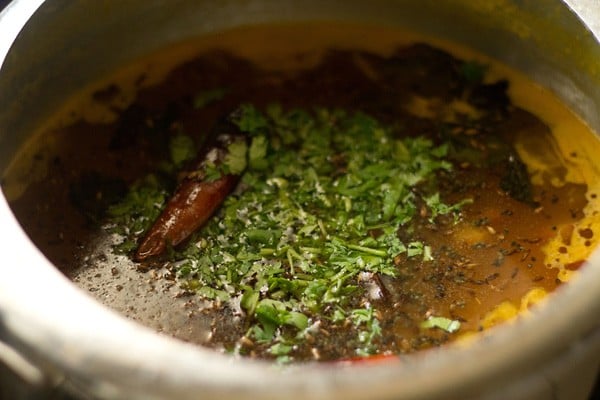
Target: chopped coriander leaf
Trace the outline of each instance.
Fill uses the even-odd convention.
[[[434,222],[436,218],[440,215],[445,215],[453,213],[455,217],[455,223],[463,205],[470,204],[474,201],[471,199],[465,199],[458,203],[451,205],[446,204],[441,201],[440,196],[437,191],[436,193],[430,196],[424,198],[426,204],[429,208],[431,212],[430,222]]]
[[[426,320],[421,323],[421,328],[425,329],[434,328],[438,328],[443,330],[449,333],[453,333],[459,330],[461,325],[458,320],[452,320],[444,317],[440,317],[432,316]]]
[[[363,309],[358,309],[352,310],[349,317],[352,322],[359,332],[358,337],[360,344],[356,351],[358,356],[367,356],[376,353],[375,341],[381,336],[381,328],[372,308],[367,308]]]
[[[230,144],[223,165],[218,168],[207,165],[205,180],[217,179],[222,173],[242,174],[241,185],[235,193],[226,198],[219,213],[191,238],[188,245],[173,250],[180,269],[178,277],[186,283],[186,289],[206,298],[226,302],[237,299],[249,326],[244,335],[274,357],[294,357],[295,348],[305,340],[312,325],[327,324],[334,328],[352,324],[355,328],[356,355],[376,354],[381,331],[376,305],[360,306],[369,297],[358,276],[365,273],[391,277],[399,276],[402,267],[394,261],[399,255],[420,262],[433,261],[431,246],[419,240],[402,241],[397,230],[409,227],[417,214],[417,204],[427,204],[432,218],[450,213],[458,216],[465,201],[451,205],[444,204],[439,194],[415,189],[425,182],[435,181],[438,172],[452,170],[452,165],[444,159],[449,146],[421,137],[397,138],[391,128],[362,113],[351,114],[343,110],[318,109],[311,113],[301,110],[284,111],[278,104],[268,107],[266,113],[246,104],[237,113],[235,123],[252,138],[248,144],[239,140]]]
[[[195,144],[192,138],[186,135],[182,134],[177,135],[172,137],[169,143],[169,146],[171,161],[176,168],[180,168],[185,162],[190,160],[194,158],[196,154]]]
[[[266,137],[261,135],[260,136],[253,137],[250,146],[248,153],[249,164],[252,169],[258,170],[266,168],[269,165],[266,159],[268,143]]]
[[[269,348],[269,352],[274,355],[277,356],[281,356],[289,354],[293,347],[292,345],[289,345],[281,343],[277,343],[275,344]]]
[[[111,221],[108,228],[109,230],[122,236],[122,242],[115,247],[115,251],[120,254],[127,254],[137,248],[137,237],[147,230],[158,216],[167,199],[168,193],[166,189],[167,185],[159,179],[157,175],[151,174],[134,183],[124,198],[119,202],[109,207],[108,212]]]
[[[241,106],[236,117],[234,121],[238,126],[242,132],[246,132],[252,135],[259,134],[268,127],[268,123],[264,115],[257,109],[252,105],[246,104]]]
[[[196,94],[193,99],[193,106],[196,110],[204,107],[217,101],[222,99],[228,93],[228,89],[224,88],[217,88],[214,89],[203,91]]]
[[[229,173],[236,174],[241,174],[245,170],[247,163],[247,158],[246,160],[247,152],[247,144],[243,141],[235,141],[228,145],[227,154],[224,161],[224,165],[227,169]]]
[[[221,168],[217,167],[215,164],[211,164],[207,163],[205,166],[204,175],[204,179],[209,182],[212,182],[217,180],[222,177],[222,173]]]

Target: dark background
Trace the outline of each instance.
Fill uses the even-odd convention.
[[[7,368],[0,363],[0,400],[76,400],[67,395],[59,388],[46,389],[42,390],[30,388]],[[600,380],[599,380],[593,393],[589,400],[600,400]],[[12,0],[0,0],[0,10],[1,10]]]

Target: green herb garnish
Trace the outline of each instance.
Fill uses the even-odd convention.
[[[424,329],[434,328],[438,328],[443,330],[449,333],[453,333],[459,330],[461,325],[458,320],[452,320],[444,317],[440,317],[432,316],[426,320],[421,323],[420,327]]]
[[[169,194],[164,183],[153,173],[134,183],[125,197],[119,202],[109,207],[107,212],[110,218],[109,230],[122,236],[122,241],[115,247],[115,251],[120,254],[127,254],[134,250],[137,246],[137,238],[147,230],[158,216],[166,202]]]
[[[228,89],[222,88],[217,88],[215,89],[207,90],[199,93],[194,96],[193,101],[193,108],[198,109],[205,107],[210,104],[211,104],[220,100],[228,93]]]
[[[236,141],[228,145],[227,154],[223,164],[226,169],[229,173],[238,175],[242,173],[246,168],[247,164],[247,144],[243,141]]]
[[[172,137],[169,143],[169,147],[171,160],[170,160],[176,168],[180,168],[184,163],[196,157],[196,151],[195,144],[192,138],[183,134],[179,134],[173,137]]]
[[[446,204],[437,192],[421,194],[424,190],[413,190],[420,184],[437,180],[438,172],[452,170],[452,165],[444,159],[448,147],[422,137],[398,138],[390,128],[362,113],[351,114],[341,110],[318,109],[311,113],[301,110],[284,111],[277,105],[268,107],[266,114],[251,105],[242,106],[234,122],[251,136],[250,145],[236,141],[229,146],[224,168],[233,173],[243,173],[239,190],[227,198],[218,214],[191,238],[188,245],[173,252],[180,276],[187,289],[207,298],[238,304],[245,313],[249,327],[245,335],[280,361],[293,360],[295,347],[323,326],[338,327],[350,324],[356,329],[356,354],[364,356],[377,353],[377,342],[382,334],[376,309],[359,281],[359,274],[399,275],[403,267],[394,262],[398,255],[430,262],[433,258],[430,245],[416,240],[405,243],[400,240],[397,230],[408,227],[417,213],[417,203],[428,204],[432,218],[451,213],[458,219],[461,206],[466,203]]]

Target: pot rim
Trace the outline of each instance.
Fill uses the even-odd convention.
[[[162,335],[131,321],[102,305],[71,283],[47,260],[23,232],[3,196],[0,202],[0,221],[3,240],[0,247],[10,258],[0,266],[0,322],[10,335],[11,345],[35,364],[49,366],[45,372],[71,375],[83,382],[88,381],[101,396],[160,398],[176,394],[180,398],[192,398],[201,393],[207,397],[220,396],[277,398],[287,392],[290,398],[321,397],[358,398],[377,392],[380,397],[402,396],[408,398],[422,397],[427,394],[441,396],[451,390],[462,390],[457,383],[465,390],[477,381],[489,381],[491,386],[498,387],[540,362],[547,361],[579,340],[600,331],[600,303],[596,294],[600,291],[600,253],[594,252],[587,264],[575,280],[559,288],[539,307],[534,308],[529,315],[498,327],[469,343],[456,343],[405,357],[400,362],[379,364],[334,367],[330,364],[305,364],[275,369],[271,363],[251,360],[234,360],[230,357]],[[0,15],[0,66],[20,30],[45,0],[13,0]],[[586,22],[596,37],[600,38],[600,5],[587,0],[570,0],[563,3]],[[491,383],[500,372],[505,374],[505,380]],[[14,282],[28,282],[25,287]],[[431,379],[442,374],[445,379]],[[569,313],[562,309],[567,304]]]

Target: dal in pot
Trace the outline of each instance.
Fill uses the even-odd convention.
[[[593,133],[547,92],[495,62],[452,45],[393,30],[346,25],[316,24],[241,28],[186,43],[147,58],[94,85],[75,99],[28,144],[4,178],[3,187],[14,211],[33,241],[64,273],[109,306],[164,333],[226,352],[282,361],[335,360],[413,352],[472,335],[524,312],[571,277],[597,244],[597,173],[589,162],[600,149]],[[249,149],[262,137],[264,151],[256,160],[247,152],[240,184],[204,228],[165,254],[136,264],[131,254],[181,180],[180,173],[203,147],[204,139],[220,120],[244,104],[245,113],[235,121],[250,136]],[[279,208],[284,195],[299,216],[282,222],[289,209],[262,209],[265,203]],[[260,121],[258,132],[251,129],[252,115]]]

